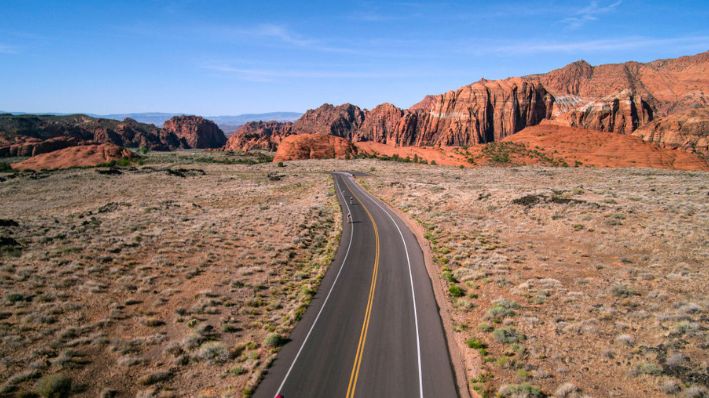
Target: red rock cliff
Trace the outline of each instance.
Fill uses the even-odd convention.
[[[163,133],[168,134],[173,133],[182,144],[181,146],[185,148],[216,148],[223,147],[227,141],[224,134],[215,123],[211,121],[198,116],[176,116],[164,122]]]
[[[247,151],[257,149],[271,151],[275,151],[282,139],[292,134],[293,122],[262,121],[248,122],[237,129],[229,138],[224,148],[226,150],[234,150]]]

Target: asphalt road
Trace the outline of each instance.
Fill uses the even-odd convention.
[[[280,393],[286,398],[307,397],[362,397],[367,398],[418,397],[445,398],[458,396],[452,367],[431,283],[425,268],[422,251],[415,237],[402,221],[383,203],[367,194],[348,173],[333,173],[337,193],[343,212],[343,233],[337,254],[309,308],[290,336],[291,341],[284,346],[255,393],[255,397],[272,398]],[[348,211],[352,216],[352,224],[347,219]]]

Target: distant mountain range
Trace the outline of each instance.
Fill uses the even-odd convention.
[[[205,118],[215,122],[224,133],[228,136],[238,127],[250,121],[293,121],[298,119],[303,114],[295,112],[271,112],[269,113],[232,115],[204,116]],[[127,118],[130,118],[142,123],[148,123],[160,127],[164,124],[165,121],[175,116],[186,115],[181,113],[147,112],[145,113],[133,113],[111,114],[99,115],[101,114],[85,114],[92,117],[117,120],[121,121]],[[24,112],[6,112],[0,111],[0,113],[10,113],[16,115],[28,114]],[[61,113],[42,113],[48,115],[68,115]]]

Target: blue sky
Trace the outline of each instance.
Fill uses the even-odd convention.
[[[209,115],[277,111],[301,111],[327,103],[349,102],[369,108],[386,101],[407,108],[427,94],[444,92],[483,78],[492,79],[547,71],[581,58],[595,64],[632,60],[645,61],[709,51],[709,1],[661,1],[617,0],[495,2],[491,1],[307,1],[207,1],[183,0],[100,1],[90,0],[3,0],[0,21],[0,110],[34,112],[72,112],[107,113],[161,111]]]

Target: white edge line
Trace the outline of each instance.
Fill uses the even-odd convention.
[[[324,309],[333,290],[345,265],[351,247],[353,234],[354,234],[354,223],[349,223],[351,227],[349,243],[346,252],[339,270],[325,298],[321,307],[296,355],[287,372],[275,395],[280,394],[292,370],[311,334],[321,314]],[[339,193],[350,215],[350,209],[346,199],[336,178],[334,178],[335,183]]]
[[[355,182],[355,185],[359,191],[372,200],[380,209],[384,211],[394,224],[398,231],[404,245],[408,267],[411,287],[414,312],[414,317],[416,330],[417,350],[418,369],[419,387],[420,397],[424,398],[423,389],[422,376],[421,355],[418,320],[417,317],[416,298],[414,288],[411,265],[407,244],[406,243],[402,232],[398,224],[389,212],[383,206],[378,203],[378,199],[374,198],[366,192],[364,192]]]

